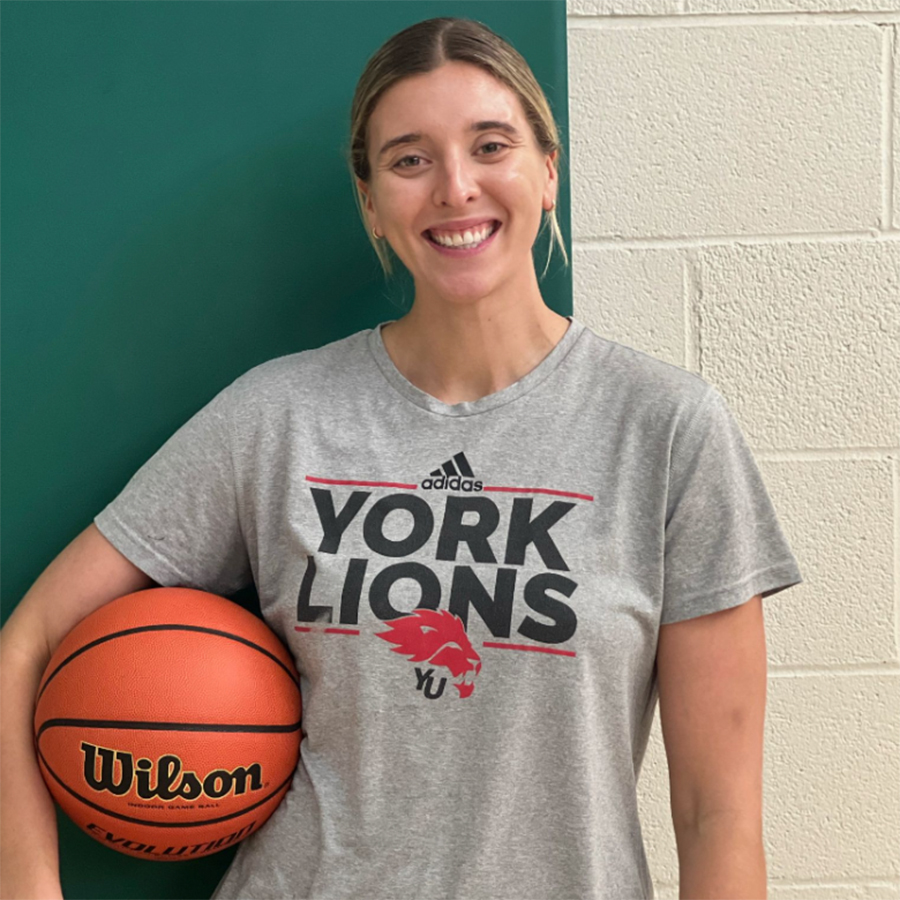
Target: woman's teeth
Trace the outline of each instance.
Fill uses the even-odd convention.
[[[493,233],[497,226],[496,222],[479,229],[469,230],[449,236],[439,236],[428,230],[428,234],[434,242],[449,247],[467,249],[476,246],[488,238]]]

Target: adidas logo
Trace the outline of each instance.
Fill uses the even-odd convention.
[[[450,459],[441,464],[441,466],[429,473],[428,477],[421,482],[422,489],[435,490],[461,490],[466,492],[483,491],[483,482],[474,480],[474,474],[463,452],[456,454]]]

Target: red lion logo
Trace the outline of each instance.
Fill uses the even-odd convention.
[[[435,666],[447,667],[453,676],[453,683],[462,698],[470,696],[474,689],[474,680],[481,669],[481,660],[471,645],[460,618],[445,610],[418,609],[411,614],[386,622],[390,630],[376,634],[381,638],[396,645],[391,651],[407,656],[410,662],[427,662]]]

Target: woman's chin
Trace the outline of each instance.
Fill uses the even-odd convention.
[[[471,277],[469,278],[450,278],[443,280],[431,278],[423,282],[417,282],[417,294],[425,292],[439,296],[454,302],[473,302],[481,299],[491,294],[499,285],[497,279],[483,277],[477,278]]]

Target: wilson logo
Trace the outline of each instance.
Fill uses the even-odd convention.
[[[132,754],[81,742],[81,749],[84,754],[84,778],[89,786],[99,792],[106,791],[119,797],[134,789],[137,796],[145,800],[159,799],[168,801],[176,799],[193,800],[202,796],[217,799],[233,792],[236,796],[248,791],[262,790],[263,784],[260,763],[231,770],[217,769],[200,778],[195,771],[182,771],[182,761],[176,756],[169,754],[161,756],[155,765],[150,759],[140,758],[135,761]]]

